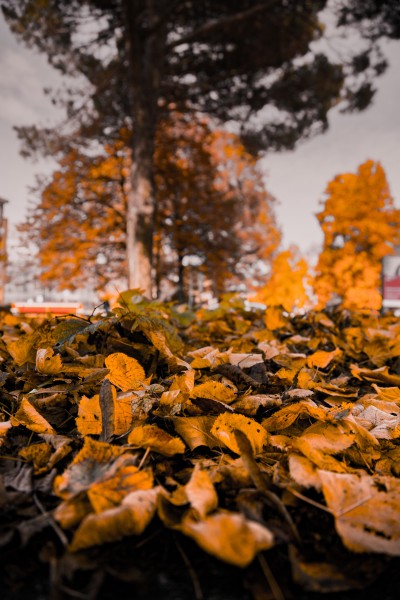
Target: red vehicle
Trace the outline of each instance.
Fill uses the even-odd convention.
[[[28,316],[47,315],[54,315],[54,316],[71,314],[76,315],[83,313],[83,307],[82,303],[76,302],[46,302],[40,303],[30,302],[22,303],[18,302],[11,305],[11,309],[14,314],[23,314]]]

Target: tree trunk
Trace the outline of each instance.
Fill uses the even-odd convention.
[[[127,216],[127,246],[128,284],[129,288],[141,288],[147,296],[151,297],[153,290],[152,263],[154,222],[156,200],[155,193],[153,161],[154,145],[157,123],[157,110],[166,41],[166,31],[162,24],[156,27],[158,13],[165,0],[125,0],[127,42],[129,57],[129,74],[131,98],[131,111],[133,126],[132,147],[131,189],[128,195]]]

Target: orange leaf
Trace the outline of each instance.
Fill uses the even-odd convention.
[[[147,425],[134,428],[128,436],[128,443],[136,447],[149,448],[151,450],[168,457],[177,454],[182,454],[185,450],[185,446],[180,438],[174,437],[155,425]]]

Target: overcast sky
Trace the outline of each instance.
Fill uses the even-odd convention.
[[[361,163],[368,159],[379,160],[385,169],[396,204],[400,207],[400,42],[391,42],[384,45],[390,61],[389,69],[376,83],[378,90],[373,105],[361,114],[353,115],[332,114],[330,130],[325,134],[300,144],[295,151],[268,155],[262,162],[268,188],[276,197],[279,203],[276,208],[277,216],[284,235],[283,241],[285,245],[296,244],[304,251],[316,250],[323,239],[315,215],[321,208],[319,204],[328,181],[338,174],[344,172],[354,172]],[[19,157],[19,144],[12,126],[17,125],[39,123],[43,125],[54,123],[59,115],[42,91],[45,86],[58,86],[61,80],[59,75],[49,67],[44,57],[18,43],[0,16],[0,144],[1,164],[0,197],[7,199],[6,215],[13,224],[24,220],[28,203],[28,187],[34,183],[35,174],[50,172],[52,166],[48,161],[34,164]]]

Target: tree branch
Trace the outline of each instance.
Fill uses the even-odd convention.
[[[172,49],[182,44],[189,43],[204,35],[208,34],[223,27],[229,26],[252,17],[257,14],[270,9],[271,4],[276,2],[273,0],[273,2],[264,2],[244,11],[219,19],[212,19],[192,32],[174,41],[167,45],[167,50]]]

